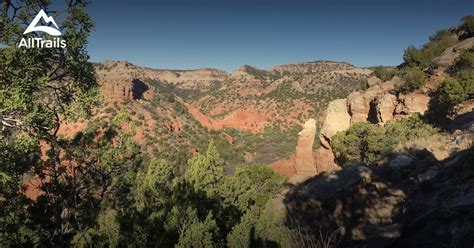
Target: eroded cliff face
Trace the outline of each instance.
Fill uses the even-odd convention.
[[[314,119],[310,119],[305,122],[303,129],[298,135],[298,140],[296,148],[295,157],[295,170],[297,174],[304,175],[311,175],[309,174],[315,175],[317,172],[315,165],[314,167],[315,162],[312,149],[316,134],[316,122]]]
[[[193,107],[213,119],[215,123],[222,123],[227,127],[236,127],[259,132],[273,124],[285,130],[296,125],[303,125],[305,121],[311,118],[319,119],[328,102],[340,96],[345,96],[354,90],[361,88],[358,81],[364,80],[373,72],[369,69],[356,67],[347,63],[326,61],[315,61],[311,62],[282,65],[269,69],[261,69],[247,65],[242,66],[235,70],[228,79],[218,87],[192,102]],[[243,120],[236,119],[238,111],[246,112],[246,116],[250,117]]]
[[[322,126],[321,130],[320,141],[321,145],[327,149],[330,149],[330,141],[331,137],[337,133],[337,132],[346,130],[350,127],[351,117],[348,110],[347,103],[347,99],[340,99],[333,101],[328,105],[326,117]]]
[[[156,80],[176,87],[180,89],[189,90],[206,91],[229,77],[229,73],[215,69],[206,68],[195,70],[173,70],[153,69],[136,66],[126,61],[104,61],[96,66],[97,77],[102,86],[102,91],[105,92],[116,100],[124,99],[128,99],[132,97],[132,91],[133,85],[130,84],[135,80],[140,80],[145,81],[145,79]]]
[[[295,149],[295,153],[288,158],[274,162],[271,166],[274,169],[288,176],[290,183],[300,183],[320,173],[327,171],[332,171],[338,169],[337,165],[333,162],[334,160],[332,153],[325,153],[325,150],[313,151],[313,146],[317,132],[316,127],[316,120],[310,119],[305,122],[302,130],[298,135],[297,145]]]

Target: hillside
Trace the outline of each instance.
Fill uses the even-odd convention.
[[[292,153],[297,142],[297,134],[308,117],[322,120],[328,102],[337,98],[347,96],[351,91],[367,87],[367,80],[372,72],[371,70],[355,67],[347,63],[324,61],[313,62],[283,65],[267,70],[263,70],[247,65],[239,68],[217,88],[210,91],[201,97],[190,102],[190,112],[205,126],[212,129],[224,130],[233,137],[234,148],[244,154],[247,162],[253,162],[269,164]],[[201,121],[205,115],[206,122]]]
[[[154,69],[139,67],[125,61],[105,61],[96,65],[96,69],[98,80],[102,82],[102,86],[113,87],[107,90],[113,93],[121,94],[120,90],[114,92],[114,86],[121,81],[124,81],[136,79],[147,79],[159,81],[174,86],[175,88],[183,90],[206,91],[214,87],[227,78],[228,74],[225,72],[220,70],[207,68],[195,70],[172,70]]]
[[[288,128],[296,124],[301,126],[308,117],[318,117],[330,100],[347,95],[351,91],[365,87],[367,79],[372,71],[367,69],[357,68],[347,63],[322,61],[284,65],[267,70],[263,70],[249,66],[243,66],[239,68],[218,88],[212,90],[207,94],[191,104],[203,113],[221,123],[225,126],[234,127],[238,121],[240,129],[245,129],[255,132],[262,131],[265,127],[274,125],[283,128]]]
[[[204,149],[210,140],[215,140],[224,159],[231,167],[243,163],[270,163],[291,153],[296,143],[297,133],[301,124],[310,116],[319,116],[326,103],[334,98],[347,95],[350,91],[363,87],[371,70],[361,69],[346,63],[323,61],[278,66],[267,71],[261,70],[248,66],[243,66],[230,75],[216,69],[204,69],[189,71],[180,71],[143,68],[124,61],[106,61],[95,65],[101,95],[103,99],[102,106],[95,108],[95,115],[86,123],[64,123],[61,127],[59,134],[66,134],[72,137],[74,133],[87,127],[91,128],[109,122],[117,115],[124,115],[133,123],[134,139],[148,154],[159,154],[174,164],[181,164],[196,152]]]

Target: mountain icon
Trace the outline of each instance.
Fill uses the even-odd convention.
[[[23,34],[26,34],[32,32],[38,31],[45,32],[53,36],[60,36],[61,34],[57,25],[52,16],[47,16],[47,15],[43,9],[41,9],[27,28]],[[44,19],[42,20],[47,24],[52,23],[56,28],[51,27],[47,26],[36,26],[40,20],[40,19]]]

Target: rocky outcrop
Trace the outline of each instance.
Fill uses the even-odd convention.
[[[357,122],[366,121],[368,116],[369,108],[368,104],[366,106],[366,101],[364,96],[362,92],[357,91],[350,94],[347,99],[348,103],[348,107],[350,116],[350,122],[353,123]]]
[[[472,169],[472,129],[463,124],[472,124],[472,105],[465,101],[469,106],[457,118],[461,118],[460,122],[453,121],[456,127],[463,128],[451,134],[445,133],[408,142],[401,150],[395,149],[398,155],[382,163],[388,165],[368,167],[363,164],[348,165],[336,172],[322,173],[296,186],[289,191],[284,200],[288,218],[297,226],[340,237],[340,247],[471,247],[474,242],[474,173]],[[405,94],[393,91],[402,80],[397,77],[382,83],[373,78],[368,81],[370,88],[365,91],[354,92],[348,96],[345,109],[341,104],[346,100],[340,99],[330,103],[320,136],[321,148],[315,155],[331,159],[331,138],[335,132],[347,130],[351,124],[361,121],[368,121],[382,126],[389,120],[403,118],[418,113],[423,115],[427,112],[433,91],[426,87],[430,80],[439,85],[442,76],[463,50],[470,48],[474,45],[474,37],[458,43],[445,51],[442,56],[434,60],[435,67],[427,70],[430,75],[419,90]],[[348,126],[342,116],[348,116],[350,121]],[[441,70],[439,74],[431,69]]]
[[[384,96],[388,93],[395,89],[396,85],[401,83],[402,81],[399,77],[395,76],[390,81],[383,82],[376,77],[372,77],[368,79],[368,83],[370,87],[365,91],[357,91],[353,92],[347,97],[347,101],[349,113],[351,117],[351,124],[359,122],[372,121],[376,121],[376,115],[372,116],[373,117],[369,116],[371,109],[372,105],[377,98],[384,106],[380,108],[384,111],[388,111],[392,107],[390,103],[393,99],[392,95]]]
[[[392,79],[381,84],[381,89],[382,87],[383,92],[390,92],[394,90],[396,86],[402,83],[403,83],[403,81],[400,77],[396,76],[395,75]]]
[[[394,116],[394,112],[397,106],[398,102],[397,103],[397,98],[395,95],[388,93],[383,93],[385,94],[378,95],[375,100],[376,112],[376,118],[378,123],[383,123],[387,121],[392,120]]]
[[[393,92],[397,85],[404,81],[395,75],[391,80],[384,82],[374,76],[368,79],[370,87],[364,91],[357,91],[353,92],[345,99],[340,99],[333,101],[328,105],[326,118],[324,122],[320,135],[320,141],[322,146],[329,149],[331,137],[338,131],[345,131],[354,123],[368,121],[377,124],[383,124],[388,121],[394,119],[398,119],[416,113],[424,114],[428,110],[430,98],[427,94],[420,91],[403,94],[396,96]],[[347,106],[343,106],[344,101]]]
[[[469,154],[468,153],[455,155],[458,161],[452,165],[450,161],[438,161],[436,165],[429,157],[403,158],[403,166],[415,165],[412,170],[399,170],[404,167],[387,167],[374,169],[361,165],[353,165],[336,172],[324,174],[310,179],[290,190],[285,197],[285,206],[288,211],[288,217],[298,224],[313,230],[322,230],[339,236],[341,247],[410,247],[471,247],[474,239],[474,172],[462,157]]]
[[[364,241],[364,243],[378,242],[367,247],[385,247],[391,241],[400,236],[401,230],[399,219],[393,217],[403,211],[402,203],[407,196],[403,191],[394,187],[390,187],[388,183],[379,179],[369,167],[359,165],[355,165],[333,173],[328,173],[311,179],[298,186],[287,194],[286,201],[289,216],[301,225],[306,226],[313,230],[337,230],[337,235],[342,238],[341,247],[351,247],[358,242]]]
[[[321,145],[328,149],[330,148],[330,141],[333,135],[340,131],[344,131],[350,127],[351,116],[349,114],[347,106],[347,99],[339,99],[329,103],[325,120],[321,129],[320,135],[320,139]]]
[[[338,168],[334,161],[327,163],[327,161],[335,157],[331,154],[331,138],[338,132],[347,130],[354,123],[367,121],[376,124],[384,125],[388,121],[395,119],[399,119],[417,113],[424,114],[428,109],[430,100],[430,96],[420,91],[397,95],[393,91],[398,83],[402,82],[400,78],[395,76],[391,80],[384,82],[380,82],[375,78],[371,78],[371,87],[364,91],[359,91],[353,92],[345,99],[340,99],[330,102],[327,108],[326,116],[322,126],[319,138],[322,150],[317,152],[326,160],[321,167],[321,171],[327,171],[326,168]]]
[[[372,102],[379,94],[383,92],[381,85],[376,85],[370,88],[363,92],[354,92],[349,95],[347,99],[348,101],[348,105],[350,116],[350,123],[352,124],[358,122],[363,122],[369,120],[369,114]]]
[[[298,135],[298,139],[296,149],[295,164],[295,168],[296,174],[313,176],[317,173],[313,156],[313,151],[312,149],[316,133],[316,121],[313,119],[308,119],[305,123],[302,131]]]
[[[459,57],[462,52],[473,47],[474,45],[474,37],[472,37],[464,40],[451,47],[447,48],[440,56],[432,60],[433,63],[438,70],[444,70],[446,69],[453,64],[454,60]]]
[[[398,104],[395,111],[395,117],[398,118],[416,113],[424,114],[428,109],[429,107],[430,97],[422,93],[414,92],[412,92],[405,95],[400,95],[398,99]]]
[[[101,92],[104,98],[104,99],[111,100],[118,100],[118,101],[122,100],[131,99],[132,97],[132,90],[133,86],[131,81],[121,80],[120,81],[116,81],[108,83],[103,83],[101,86]]]
[[[383,81],[377,77],[375,76],[371,76],[373,77],[369,77],[367,80],[367,83],[369,87],[374,87],[372,86],[380,85]]]
[[[287,158],[275,162],[270,165],[271,168],[289,177],[289,183],[300,183],[320,173],[327,171],[332,171],[340,168],[334,163],[334,157],[332,151],[325,149],[318,149],[317,151],[313,151],[313,146],[316,134],[316,122],[314,119],[310,119],[305,122],[302,130],[298,135],[298,139],[295,153]]]
[[[105,61],[96,65],[96,72],[98,81],[108,90],[113,91],[109,94],[116,97],[122,89],[122,84],[129,84],[134,80],[142,80],[149,79],[167,83],[175,86],[176,88],[198,90],[202,91],[210,89],[214,85],[227,79],[230,75],[226,72],[214,69],[206,68],[195,70],[167,70],[147,68],[136,66],[126,61]]]
[[[402,169],[407,167],[411,165],[414,159],[409,156],[402,154],[400,154],[391,161],[390,160],[389,167],[390,167],[394,169]]]
[[[338,170],[341,168],[334,162],[335,158],[333,153],[331,149],[327,149],[323,147],[321,147],[314,152],[315,161],[316,169],[317,173],[319,174],[323,172],[328,172]]]

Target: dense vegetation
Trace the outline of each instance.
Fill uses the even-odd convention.
[[[389,157],[396,145],[405,143],[412,140],[429,136],[437,132],[437,130],[428,124],[425,124],[417,115],[398,121],[388,121],[384,127],[365,122],[353,124],[347,131],[338,133],[334,136],[331,144],[335,154],[336,160],[339,165],[345,165],[353,163],[362,162],[369,164],[373,164],[381,160],[386,157]]]
[[[92,64],[88,62],[86,42],[93,23],[86,13],[83,2],[72,2],[65,20],[65,38],[70,39],[67,50],[51,49],[16,49],[12,42],[22,35],[18,23],[25,23],[36,15],[34,6],[20,8],[13,16],[2,15],[2,42],[6,47],[0,49],[0,60],[2,71],[0,75],[0,112],[2,132],[0,136],[0,246],[5,247],[64,247],[71,246],[88,247],[145,246],[210,247],[221,246],[242,247],[272,245],[288,246],[294,235],[284,225],[284,217],[269,202],[279,191],[286,180],[267,167],[261,165],[241,166],[232,173],[224,173],[223,161],[215,144],[206,140],[209,145],[186,162],[179,162],[184,169],[161,159],[163,152],[150,157],[132,139],[143,118],[126,108],[132,103],[124,103],[125,107],[106,109],[108,118],[91,121],[85,129],[71,138],[57,136],[59,125],[63,118],[78,120],[91,117],[92,106],[100,102]],[[187,115],[186,110],[171,96],[164,94],[162,99],[155,99],[155,104],[165,101],[172,105],[177,115]],[[8,2],[1,5],[2,9],[14,8]],[[48,4],[42,1],[38,7],[47,9]],[[59,65],[65,66],[58,70]]]
[[[397,69],[395,68],[389,68],[381,66],[375,66],[377,67],[373,68],[374,75],[384,81],[388,81],[392,79],[397,73]]]
[[[186,172],[182,175],[177,174],[176,167],[168,165],[166,161],[152,157],[143,168],[139,164],[137,169],[131,169],[120,174],[112,188],[113,194],[109,194],[103,201],[98,211],[96,224],[76,233],[72,239],[73,244],[81,246],[114,246],[120,244],[126,244],[134,246],[145,246],[210,247],[226,244],[235,247],[252,241],[250,235],[251,229],[255,231],[253,238],[285,244],[284,235],[274,235],[273,232],[291,233],[280,224],[282,216],[278,218],[277,214],[266,208],[268,200],[280,189],[284,180],[265,166],[251,166],[238,168],[233,175],[225,175],[223,169],[219,164],[220,159],[215,147],[211,142],[206,153],[197,155],[189,160]],[[270,214],[276,214],[271,218],[264,218]],[[252,218],[248,219],[249,214]]]
[[[413,46],[406,48],[403,55],[403,59],[406,66],[413,67],[425,68],[430,66],[432,59],[440,55],[447,48],[453,45],[457,42],[457,38],[448,30],[439,30],[433,35],[429,37],[429,41],[420,48],[419,49]]]
[[[462,53],[460,57],[456,60],[454,64],[450,69],[450,77],[441,82],[429,113],[428,116],[433,123],[440,124],[445,123],[456,110],[457,106],[461,103],[469,99],[474,99],[474,48],[473,48]]]
[[[283,158],[293,153],[296,146],[298,133],[302,129],[296,125],[286,130],[283,130],[277,127],[266,127],[261,133],[255,134],[247,131],[243,131],[235,129],[227,129],[227,131],[234,139],[233,145],[231,149],[239,151],[241,153],[247,153],[254,156],[254,161],[258,163],[263,163],[267,164]]]
[[[397,86],[399,92],[404,93],[412,92],[413,91],[420,88],[423,84],[425,76],[425,74],[423,71],[416,67],[410,67],[402,69],[399,73],[400,77],[404,80],[403,84]]]

